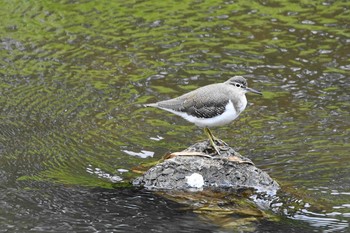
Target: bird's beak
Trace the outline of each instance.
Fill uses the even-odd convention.
[[[248,92],[250,92],[261,95],[263,94],[261,92],[251,88],[246,87],[245,90]]]

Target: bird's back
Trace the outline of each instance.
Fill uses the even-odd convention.
[[[178,97],[173,99],[158,102],[147,106],[157,107],[166,110],[176,111],[181,112],[185,112],[191,115],[199,117],[212,117],[221,114],[224,110],[230,99],[234,104],[234,108],[238,98],[239,100],[242,96],[240,96],[234,91],[232,86],[224,83],[216,83],[218,84],[213,84],[202,87]],[[242,112],[241,107],[237,106],[238,107],[237,111]],[[243,96],[245,99],[244,93]]]
[[[226,102],[227,104],[229,97],[229,92],[228,94],[225,87],[226,85],[222,83],[213,84],[202,87],[173,99],[162,101],[157,103],[158,107],[163,108],[168,108],[177,111],[186,111],[189,107],[194,106],[199,108],[207,106],[215,106],[219,104],[217,103],[222,103]],[[216,91],[218,90],[224,90],[222,91]]]

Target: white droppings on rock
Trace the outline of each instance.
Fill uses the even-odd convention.
[[[202,175],[198,173],[193,173],[192,175],[188,176],[186,176],[187,183],[190,187],[195,188],[202,188],[204,184],[204,180]]]

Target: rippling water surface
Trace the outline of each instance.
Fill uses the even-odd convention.
[[[259,232],[273,231],[290,232],[303,231],[350,232],[350,143],[350,91],[349,77],[350,65],[350,33],[349,18],[350,4],[346,1],[182,1],[14,1],[1,1],[0,54],[0,232],[91,232],[98,231],[119,232],[128,231],[141,232],[145,229],[156,232],[222,232],[229,231],[218,224],[206,220],[177,203],[148,192],[126,188],[135,174],[131,170],[140,164],[158,160],[165,152],[181,150],[205,137],[201,130],[180,118],[157,110],[142,108],[142,104],[175,97],[203,85],[224,81],[234,75],[245,75],[251,87],[263,91],[264,97],[248,95],[249,104],[245,112],[231,125],[214,129],[215,134],[237,149],[241,154],[249,157],[282,185],[284,193],[280,198],[280,207],[276,214],[282,218],[277,222],[263,221],[256,224],[252,231]],[[289,202],[294,198],[306,204],[301,208],[295,208]]]

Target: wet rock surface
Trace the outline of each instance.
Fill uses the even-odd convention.
[[[183,151],[170,154],[167,159],[151,168],[141,176],[132,181],[134,186],[142,186],[148,189],[155,190],[196,190],[211,189],[215,190],[222,189],[226,190],[253,189],[259,192],[274,194],[279,188],[278,183],[271,178],[268,174],[255,166],[252,161],[244,157],[230,147],[225,143],[221,141],[220,151],[220,155],[214,153],[208,141],[203,141],[195,144]]]

